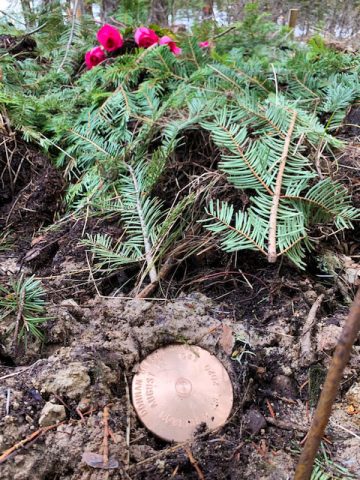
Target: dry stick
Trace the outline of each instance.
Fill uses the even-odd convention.
[[[304,324],[303,329],[301,333],[300,345],[301,357],[300,362],[302,366],[308,366],[313,360],[314,355],[312,351],[311,342],[311,335],[313,326],[316,320],[316,316],[318,309],[319,309],[324,298],[324,294],[320,294],[312,306],[310,310],[307,318]]]
[[[205,478],[203,473],[200,468],[189,447],[186,446],[184,449],[190,461],[190,462],[196,471],[198,476],[200,480],[205,480]]]
[[[109,461],[109,441],[108,443],[109,435],[109,407],[105,405],[103,412],[104,435],[103,438],[103,463],[106,467],[107,466]]]
[[[160,281],[165,279],[170,273],[175,266],[185,259],[178,256],[184,251],[185,244],[179,244],[166,259],[163,265],[160,269],[158,273],[158,277],[156,281],[149,284],[143,288],[140,292],[136,293],[138,289],[134,289],[135,297],[139,299],[149,298],[156,289]]]
[[[295,111],[292,118],[285,140],[283,152],[280,160],[279,169],[276,182],[275,189],[272,201],[269,224],[268,258],[269,263],[275,263],[277,258],[276,247],[277,218],[279,204],[281,193],[282,181],[289,149],[291,138],[294,128],[297,116],[297,112]]]
[[[360,289],[358,289],[348,317],[344,326],[330,365],[321,394],[316,411],[315,412],[310,430],[296,470],[294,480],[306,480],[310,479],[312,473],[313,465],[319,446],[331,413],[332,406],[335,400],[340,384],[344,369],[350,357],[351,350],[360,330]]]
[[[7,450],[3,452],[3,453],[0,457],[0,464],[1,464],[13,453],[25,445],[38,437],[44,433],[57,427],[64,423],[65,422],[61,422],[61,423],[54,424],[50,426],[44,427],[39,429]]]
[[[130,463],[130,440],[131,426],[130,407],[131,409],[130,393],[128,380],[126,374],[124,374],[127,403],[127,415],[126,436],[126,444],[127,448],[126,463],[126,468],[128,468]]]
[[[159,272],[157,280],[149,284],[142,289],[139,293],[135,295],[135,298],[140,299],[147,298],[151,296],[152,294],[156,289],[159,283],[159,281],[165,279],[171,271],[177,262],[176,261],[172,256],[168,258],[161,268]]]
[[[0,380],[4,380],[8,378],[10,378],[21,374],[31,369],[37,364],[43,361],[40,359],[38,360],[28,367],[22,369],[22,370],[5,375],[0,377]]]
[[[280,429],[290,431],[298,431],[303,433],[307,433],[308,432],[308,428],[292,423],[294,422],[289,422],[277,419],[278,418],[269,417],[265,417],[266,422]]]
[[[11,455],[25,445],[29,444],[32,445],[36,439],[40,437],[42,434],[54,429],[64,424],[73,424],[78,422],[81,420],[69,420],[68,422],[64,421],[45,427],[39,429],[28,436],[24,439],[18,442],[10,448],[3,452],[0,456],[0,464],[4,463]],[[84,415],[90,415],[96,410],[92,408],[84,413]]]

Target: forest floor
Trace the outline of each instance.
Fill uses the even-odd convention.
[[[0,324],[0,453],[26,438],[30,440],[7,456],[0,468],[2,480],[169,479],[291,479],[334,348],[348,311],[349,302],[354,293],[360,252],[359,225],[353,230],[323,241],[320,249],[339,261],[334,275],[324,275],[315,260],[309,259],[307,272],[301,272],[285,262],[270,266],[255,253],[241,253],[235,270],[227,255],[213,252],[198,257],[191,257],[163,282],[154,299],[135,300],[129,297],[129,291],[119,289],[133,274],[129,270],[101,280],[93,278],[85,247],[78,242],[86,232],[117,233],[117,224],[98,219],[52,221],[60,210],[64,186],[62,177],[37,150],[18,139],[3,138],[0,155],[12,155],[12,166],[17,165],[18,178],[16,190],[3,188],[0,193],[0,226],[11,225],[11,234],[0,248],[0,283],[22,273],[40,278],[47,293],[49,319],[45,325],[45,342],[32,342],[14,352],[12,338],[3,336],[9,325],[4,321]],[[196,469],[183,445],[172,445],[156,438],[139,422],[130,402],[129,385],[140,361],[159,346],[184,342],[204,347],[223,361],[233,381],[235,397],[232,414],[222,428],[212,432],[201,430],[189,445],[196,464]],[[318,459],[319,478],[360,478],[360,342],[354,348]],[[339,175],[351,189],[355,205],[360,208],[359,109],[353,109],[349,123],[353,125],[343,134],[350,142],[339,159]],[[82,460],[84,452],[101,453],[104,434],[103,415],[106,405],[109,409],[109,456],[120,465],[112,470],[97,469]],[[316,314],[309,328],[303,326],[317,307]],[[60,425],[48,430],[44,427],[59,419]],[[233,333],[234,345],[229,340],[229,332]]]

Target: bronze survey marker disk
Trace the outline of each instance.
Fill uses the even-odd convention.
[[[141,362],[139,371],[134,377],[132,385],[132,396],[135,409],[143,424],[155,434],[165,440],[180,442],[191,438],[200,424],[205,422],[210,430],[223,425],[228,417],[232,408],[233,398],[233,389],[228,373],[218,359],[207,351],[197,346],[177,345],[172,345],[155,351]]]

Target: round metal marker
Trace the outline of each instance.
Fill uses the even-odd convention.
[[[231,412],[233,401],[233,389],[228,373],[220,361],[206,350],[196,346],[180,345],[173,345],[157,350],[144,359],[140,365],[139,371],[134,377],[132,384],[132,398],[135,409],[140,419],[149,430],[164,440],[180,442],[191,439],[200,424],[205,423],[209,429],[214,429],[224,424]]]

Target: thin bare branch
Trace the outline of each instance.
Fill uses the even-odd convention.
[[[268,261],[271,263],[275,263],[277,258],[276,245],[277,222],[277,218],[280,199],[281,195],[282,181],[289,149],[292,136],[297,116],[297,112],[295,111],[292,118],[287,134],[285,141],[282,155],[280,161],[279,170],[276,181],[275,189],[272,201],[272,205],[270,214],[269,227],[268,256]]]
[[[352,347],[357,337],[360,330],[360,289],[358,289],[348,317],[343,329],[335,351],[332,360],[313,419],[311,427],[295,473],[294,480],[309,480],[311,477],[313,465],[320,443],[331,414],[332,407],[336,397],[345,367],[349,360]]]

